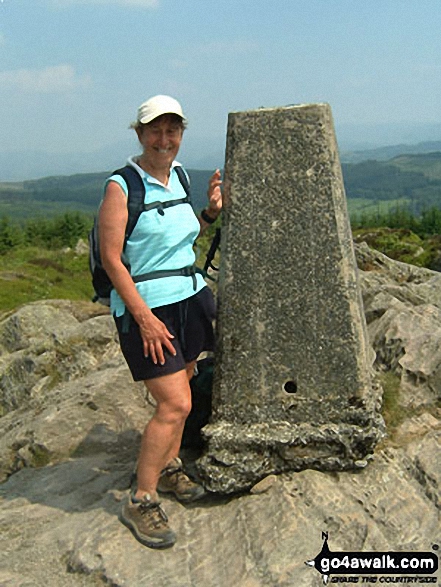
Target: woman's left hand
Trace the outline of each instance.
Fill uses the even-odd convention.
[[[207,194],[209,202],[208,211],[214,217],[218,216],[222,208],[222,193],[220,187],[222,183],[220,170],[216,169],[209,181],[208,190]]]

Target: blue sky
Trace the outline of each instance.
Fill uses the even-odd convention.
[[[112,167],[137,147],[128,128],[139,104],[152,95],[164,92],[179,99],[190,121],[180,159],[194,167],[223,158],[228,111],[311,102],[329,102],[333,112],[339,144],[387,144],[423,140],[441,140],[441,0],[169,0],[0,0],[0,162],[15,169],[18,157],[28,158],[49,153],[40,174],[59,173],[61,158],[71,171],[98,171]],[[31,174],[24,161],[22,174]],[[8,179],[8,171],[2,171],[0,179]]]

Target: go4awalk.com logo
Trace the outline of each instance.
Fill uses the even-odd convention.
[[[328,540],[328,533],[321,533],[324,541],[322,549],[315,558],[306,562],[307,565],[313,567],[322,574],[324,585],[328,584],[332,575],[351,575],[351,578],[333,577],[331,583],[337,583],[343,582],[350,583],[417,584],[426,583],[437,584],[437,578],[435,574],[438,569],[438,545],[433,546],[434,552],[340,552],[334,552],[329,549]]]

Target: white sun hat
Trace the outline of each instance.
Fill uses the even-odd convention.
[[[158,117],[165,114],[175,114],[182,118],[183,123],[186,124],[187,120],[178,101],[171,97],[166,95],[158,95],[149,99],[141,104],[138,109],[137,120],[131,124],[131,128],[135,128],[141,124],[146,124]]]

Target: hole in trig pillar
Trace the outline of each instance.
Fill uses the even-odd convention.
[[[297,382],[294,380],[288,380],[283,386],[283,388],[285,392],[291,394],[295,394],[297,391]]]

